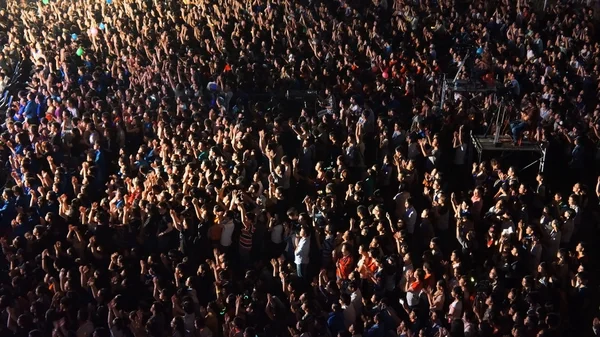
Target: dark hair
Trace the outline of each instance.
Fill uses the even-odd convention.
[[[454,294],[455,292],[456,297],[460,298],[464,297],[463,296],[462,288],[459,286],[455,286],[453,289]]]
[[[41,331],[37,329],[30,331],[28,335],[28,337],[41,337],[43,336],[42,331]]]
[[[249,327],[244,330],[243,337],[254,337],[256,336],[256,332],[254,328],[250,327]]]
[[[111,332],[107,329],[103,327],[101,327],[94,330],[93,337],[109,337],[111,336]]]
[[[189,301],[185,301],[183,304],[183,309],[186,314],[190,314],[194,313],[194,306],[193,302]]]

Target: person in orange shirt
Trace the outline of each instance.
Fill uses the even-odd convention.
[[[377,266],[373,257],[372,252],[368,249],[366,245],[361,245],[359,248],[359,252],[360,258],[357,264],[356,269],[360,274],[361,278],[366,281],[371,280],[371,278],[377,270]]]
[[[424,282],[425,282],[424,286],[427,288],[431,289],[435,289],[436,280],[433,274],[433,271],[430,264],[426,262],[426,263],[423,264],[423,270],[425,271],[425,275]]]
[[[350,274],[354,269],[354,259],[351,253],[349,245],[343,243],[341,251],[342,256],[336,261],[336,274],[337,278],[343,280],[348,278]]]

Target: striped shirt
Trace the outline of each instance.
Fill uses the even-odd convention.
[[[254,231],[254,226],[252,225],[250,226],[244,226],[241,230],[239,241],[240,247],[247,250],[251,250],[252,246],[252,238]]]

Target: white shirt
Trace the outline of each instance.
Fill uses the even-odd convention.
[[[1,80],[0,81],[0,92],[4,92],[5,89],[7,85],[9,80],[8,76],[6,76]]]
[[[527,59],[529,60],[534,57],[535,57],[535,54],[534,53],[530,48],[527,52]]]
[[[515,232],[514,227],[514,223],[510,220],[504,220],[501,225],[501,233],[510,235],[514,233]]]
[[[271,241],[276,244],[280,244],[283,240],[282,236],[283,232],[283,226],[280,224],[278,224],[273,227],[271,231]]]
[[[348,307],[344,305],[342,306],[344,318],[344,322],[347,329],[348,328],[353,324],[356,322],[356,313],[355,308],[351,303]]]
[[[550,114],[550,110],[546,108],[540,108],[540,117],[545,120],[546,120],[551,116]]]
[[[362,300],[362,294],[359,288],[351,294],[351,302],[353,305],[355,309],[355,312],[362,312],[362,305],[363,307]]]
[[[453,319],[459,319],[463,316],[462,315],[463,306],[461,301],[455,300],[450,305],[450,309],[448,314],[449,322]]]
[[[579,68],[579,64],[577,60],[574,60],[570,62],[570,66],[575,69]]]
[[[79,117],[79,113],[77,108],[71,108],[67,107],[66,109],[69,111],[72,117]]]
[[[362,108],[357,104],[353,104],[350,106],[350,110],[356,115],[360,114],[360,113],[362,110]]]
[[[295,263],[298,264],[308,264],[309,262],[310,242],[310,238],[300,238],[298,245],[295,250],[294,255],[295,253]]]
[[[89,135],[89,144],[94,144],[98,141],[99,137],[99,136],[98,132],[94,131],[91,131]]]
[[[220,241],[220,244],[225,247],[227,247],[231,246],[232,242],[232,237],[235,227],[235,226],[232,220],[230,220],[222,224],[223,228],[223,229]]]
[[[417,292],[413,291],[408,291],[406,294],[406,302],[409,307],[414,307],[420,304],[420,296],[422,292],[422,290],[421,290]]]

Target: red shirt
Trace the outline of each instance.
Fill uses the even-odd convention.
[[[425,286],[429,288],[434,288],[435,286],[435,280],[432,274],[426,274],[424,281],[425,281]]]
[[[349,256],[344,256],[339,259],[336,264],[337,265],[336,272],[336,276],[340,279],[348,279],[348,278],[350,274],[354,269],[354,260],[352,256],[348,255]]]

